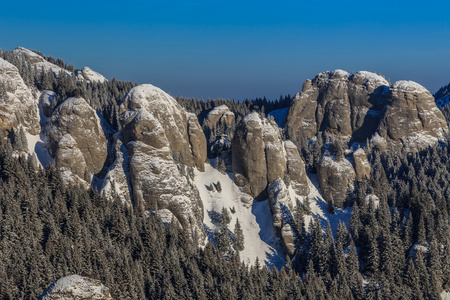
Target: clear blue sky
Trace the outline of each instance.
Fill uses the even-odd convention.
[[[450,7],[449,1],[311,1],[210,1],[101,1],[2,1],[0,8],[0,48],[10,50],[20,46],[38,50],[48,55],[62,58],[78,67],[89,66],[107,77],[153,84],[175,95],[190,97],[241,99],[259,97],[278,98],[280,94],[294,94],[301,90],[302,82],[322,71],[339,68],[349,71],[367,70],[383,74],[392,81],[403,79],[414,80],[425,86],[433,93],[440,87],[450,82],[450,27],[448,14]]]

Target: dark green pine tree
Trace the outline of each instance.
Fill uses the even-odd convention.
[[[235,250],[239,252],[240,251],[244,250],[245,246],[244,242],[244,238],[243,231],[240,224],[238,219],[236,219],[236,221],[234,229],[234,243],[233,245]]]

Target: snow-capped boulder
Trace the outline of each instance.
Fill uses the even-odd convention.
[[[51,117],[46,129],[46,134],[49,145],[50,154],[55,160],[57,168],[71,171],[80,178],[84,178],[86,170],[91,174],[96,174],[103,168],[107,155],[107,141],[97,113],[84,99],[71,97],[67,99],[56,108]]]
[[[235,116],[226,105],[220,105],[222,106],[215,107],[209,112],[205,119],[203,123],[208,129],[212,130],[216,128],[217,126],[222,125],[227,126],[225,127],[231,126],[234,120]]]
[[[99,73],[94,71],[88,67],[85,67],[81,70],[77,70],[75,71],[75,75],[78,80],[83,80],[91,82],[98,82],[103,83],[109,81],[104,76]]]
[[[10,63],[0,58],[0,88],[3,92],[0,93],[0,136],[2,140],[1,143],[4,143],[7,135],[7,132],[14,128],[17,129],[21,124],[30,134],[37,135],[40,131],[37,102],[31,91],[26,85],[21,77],[17,68]]]
[[[414,150],[422,148],[443,138],[448,129],[445,119],[437,107],[431,94],[422,86],[412,81],[399,81],[391,85],[381,76],[371,72],[361,71],[355,74],[350,74],[341,70],[321,72],[312,80],[308,80],[303,84],[302,92],[296,95],[288,113],[286,127],[290,139],[299,142],[303,139],[309,139],[322,132],[340,137],[347,141],[364,142],[377,134],[395,146],[409,150]]]
[[[184,228],[188,228],[192,234],[196,234],[202,240],[204,233],[202,224],[203,218],[203,212],[202,203],[197,189],[191,181],[187,173],[188,168],[196,167],[200,170],[204,170],[204,163],[206,159],[206,141],[195,116],[190,115],[170,96],[160,89],[150,85],[142,85],[132,89],[124,98],[120,111],[120,117],[123,139],[129,154],[129,176],[132,188],[132,196],[134,204],[142,210],[157,211],[163,209],[168,209],[173,213]]]
[[[85,299],[96,300],[112,300],[112,298],[108,288],[102,284],[99,280],[94,279],[77,275],[70,275],[59,279],[50,285],[46,292],[39,297],[40,300],[81,300]]]
[[[237,185],[241,187],[243,191],[255,197],[257,197],[264,193],[268,183],[272,182],[278,178],[284,178],[287,169],[286,164],[286,152],[277,126],[274,122],[270,123],[267,119],[263,119],[256,113],[251,113],[243,118],[236,128],[232,142],[232,162],[235,181]]]
[[[333,200],[334,205],[338,207],[342,207],[346,198],[348,193],[353,191],[354,187],[355,173],[353,166],[346,158],[336,158],[326,151],[320,161],[317,168],[318,172],[319,185],[324,199],[328,201]]]

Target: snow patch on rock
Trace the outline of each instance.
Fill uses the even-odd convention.
[[[98,280],[90,278],[77,275],[70,275],[59,279],[50,285],[47,291],[38,298],[41,300],[70,300],[81,299],[104,300],[111,300],[113,299],[110,294],[109,289],[105,286]]]

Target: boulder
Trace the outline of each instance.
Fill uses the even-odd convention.
[[[80,300],[84,299],[101,300],[112,300],[112,298],[108,288],[102,284],[99,280],[87,277],[83,277],[78,275],[70,275],[59,279],[51,284],[45,293],[40,296],[38,300]]]
[[[108,81],[104,76],[99,73],[94,71],[88,67],[85,67],[81,70],[77,70],[75,71],[75,75],[78,80],[83,80],[91,82],[97,82],[104,83]]]
[[[49,151],[51,156],[55,159],[56,167],[60,169],[69,169],[80,178],[84,178],[84,172],[95,174],[101,171],[106,160],[107,156],[107,141],[97,113],[83,98],[76,98],[72,97],[67,99],[56,108],[51,117],[47,125],[46,134],[49,145]]]
[[[353,163],[355,171],[355,175],[356,179],[360,180],[363,179],[370,179],[371,169],[369,162],[366,155],[364,151],[360,148],[353,152],[352,156],[353,158]]]
[[[332,200],[335,206],[342,208],[348,193],[354,190],[355,171],[352,165],[347,159],[343,158],[337,159],[327,151],[326,151],[320,161],[317,169],[320,189],[323,197],[328,201]]]
[[[208,113],[203,123],[203,125],[207,127],[211,131],[215,129],[217,126],[222,125],[226,127],[228,127],[232,125],[234,121],[235,117],[234,113],[230,111],[230,109],[225,105],[220,105],[222,106],[215,107]]]

